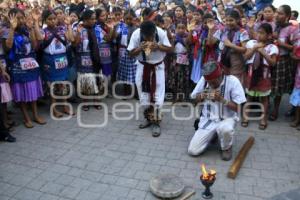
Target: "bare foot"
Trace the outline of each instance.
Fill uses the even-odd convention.
[[[71,112],[68,106],[67,106],[65,107],[64,107],[63,111],[65,114],[74,116],[77,114],[75,112]]]
[[[63,113],[60,112],[55,109],[53,110],[53,114],[55,118],[59,118],[63,117]]]
[[[267,121],[263,120],[262,120],[259,125],[259,129],[261,130],[265,130],[266,129],[268,125]]]
[[[43,118],[39,116],[35,116],[34,118],[34,122],[38,123],[38,124],[42,125],[46,124],[46,122]]]
[[[274,111],[273,111],[271,115],[269,116],[269,120],[272,121],[276,121],[278,117],[278,113]]]
[[[27,121],[24,121],[24,126],[27,128],[33,128],[34,127],[31,120]]]
[[[102,106],[100,105],[96,105],[94,106],[96,110],[101,110],[102,108]]]

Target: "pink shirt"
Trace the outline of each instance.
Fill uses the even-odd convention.
[[[279,34],[278,39],[279,40],[282,42],[287,43],[291,43],[292,37],[292,36],[296,33],[294,32],[298,30],[294,27],[296,26],[291,25],[289,26],[288,26],[282,29],[281,30]],[[287,49],[283,48],[279,48],[280,52],[280,56],[288,55],[289,53],[289,51]]]

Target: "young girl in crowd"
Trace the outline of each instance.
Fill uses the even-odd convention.
[[[75,60],[76,60],[75,52],[75,48],[70,44],[68,44],[67,49],[68,60],[69,64],[68,75],[68,81],[72,82],[73,84],[76,80],[77,76],[77,71],[76,64]],[[76,29],[77,26],[79,22],[79,16],[76,10],[70,10],[69,19],[70,17],[70,22],[72,30]],[[74,35],[73,33],[73,37],[74,39]],[[72,101],[74,100],[73,98]]]
[[[165,12],[162,17],[163,17],[164,23],[164,30],[166,30],[169,34],[168,36],[170,40],[175,34],[175,26],[173,22],[173,15],[174,17],[173,13],[168,11],[169,12]]]
[[[173,12],[167,11],[169,12],[164,13],[163,15],[164,25],[164,29],[162,30],[166,31],[168,38],[170,42],[174,41],[175,35],[175,26],[173,22]],[[168,83],[169,79],[170,80],[169,76],[172,74],[173,70],[171,66],[173,58],[173,54],[168,52],[164,59],[165,66],[165,70],[166,90],[168,92],[172,92],[171,84],[170,86]]]
[[[177,23],[177,21],[184,21],[188,20],[186,18],[186,10],[184,6],[176,6],[174,10],[174,20],[173,20],[176,25]]]
[[[37,99],[43,96],[43,91],[41,82],[39,65],[36,60],[35,50],[37,47],[36,33],[40,30],[35,30],[29,20],[25,21],[25,17],[24,12],[18,9],[11,9],[9,13],[10,21],[11,25],[10,26],[9,33],[7,36],[4,44],[6,49],[9,50],[9,69],[11,77],[12,90],[13,96],[15,102],[20,103],[21,110],[24,117],[24,125],[28,128],[32,128],[33,126],[32,122],[27,110],[27,103],[30,103],[32,109],[34,121],[39,124],[44,124],[46,123],[44,119],[38,115],[37,105],[36,103]],[[25,25],[27,21],[28,25]]]
[[[193,13],[195,9],[196,11],[196,8],[194,7],[188,7],[186,12],[187,24],[187,30],[190,31],[191,31],[195,23],[193,19]]]
[[[275,12],[276,12],[276,8],[272,5],[268,5],[270,6],[265,7],[263,11],[263,20],[259,20],[255,21],[254,19],[250,18],[247,24],[248,29],[249,27],[248,33],[249,31],[250,38],[255,39],[256,39],[256,34],[261,24],[266,23],[270,24],[272,27],[273,32],[275,31],[276,25],[274,18]]]
[[[190,72],[189,57],[187,39],[188,35],[187,32],[186,21],[177,21],[176,28],[176,32],[174,46],[174,56],[171,68],[171,73],[168,78],[169,79],[168,84],[172,88],[173,96],[175,102],[179,102],[184,101],[189,99],[190,91]]]
[[[272,71],[272,94],[274,98],[274,108],[270,116],[270,121],[274,121],[278,118],[278,114],[282,95],[287,93],[288,95],[292,91],[294,78],[291,60],[289,55],[292,51],[293,47],[291,43],[291,36],[295,30],[293,26],[289,24],[289,20],[291,15],[291,8],[287,5],[283,5],[278,8],[276,18],[277,25],[274,36],[273,36],[276,41],[277,45],[279,48],[279,56],[278,60],[277,65],[275,65]]]
[[[87,96],[95,95],[99,95],[99,85],[96,76],[99,75],[100,67],[100,61],[99,50],[96,36],[94,27],[96,22],[96,16],[95,11],[87,10],[83,12],[81,19],[82,20],[77,27],[76,32],[75,40],[73,44],[76,48],[76,59],[78,75],[77,80],[77,85],[78,93]],[[89,111],[89,106],[83,106],[83,111]],[[100,109],[100,107],[96,105],[95,109]]]
[[[161,15],[157,15],[154,19],[154,22],[157,27],[164,29],[164,21],[162,16]]]
[[[160,2],[159,1],[157,10],[159,15],[163,15],[167,10],[167,8],[165,4],[165,2]]]
[[[98,48],[99,48],[100,62],[103,75],[107,78],[109,84],[111,81],[112,69],[112,65],[111,48],[110,43],[112,39],[112,30],[110,29],[106,23],[107,16],[107,12],[103,9],[99,9],[95,9],[97,21],[95,28],[95,32],[97,40]]]
[[[67,30],[61,26],[57,26],[57,18],[56,13],[48,10],[45,10],[42,15],[43,21],[47,26],[47,27],[43,29],[41,48],[43,52],[42,65],[43,78],[49,87],[51,87],[51,84],[57,81],[66,81],[68,78],[68,69],[67,48],[68,42],[72,42],[74,41],[72,29],[69,21],[65,20],[64,24],[67,26]],[[56,84],[54,86],[55,89],[60,90],[57,92],[62,93],[66,89],[66,85]],[[59,118],[64,115],[54,107],[53,112],[54,116]],[[65,105],[63,111],[66,114],[70,114],[69,108]],[[57,101],[51,96],[52,104]]]
[[[114,25],[116,25],[122,21],[123,21],[123,12],[121,8],[119,7],[114,7],[112,10],[112,14],[114,18]]]
[[[263,13],[263,21],[260,21],[255,24],[255,30],[258,30],[259,26],[263,23],[267,23],[271,25],[272,26],[272,30],[275,31],[276,25],[276,23],[274,17],[276,12],[276,8],[272,5],[268,5],[268,6],[264,8]]]
[[[217,60],[217,46],[214,44],[210,45],[207,40],[209,31],[214,32],[216,31],[215,21],[213,16],[212,15],[208,13],[203,16],[203,24],[200,24],[193,29],[194,30],[190,32],[190,42],[194,45],[193,54],[193,64],[192,68],[191,79],[194,83],[198,83],[201,77],[201,69],[204,64],[208,62],[213,60]],[[208,25],[210,25],[211,30],[210,31]]]
[[[60,26],[65,27],[65,19],[64,8],[60,6],[55,8],[54,7],[54,11],[56,15],[57,19],[57,26]]]
[[[246,30],[245,30],[240,27],[241,23],[240,19],[241,20],[239,12],[235,10],[228,10],[226,13],[226,26],[224,29],[220,29],[213,33],[213,31],[209,31],[208,37],[209,37],[209,45],[216,44],[219,40],[219,58],[218,60],[222,65],[224,73],[228,75],[233,75],[237,77],[243,85],[244,65],[244,60],[243,55],[246,51],[246,43],[249,39],[249,36]]]
[[[70,18],[70,23],[72,26],[72,28],[78,24],[79,18],[78,12],[75,10],[72,11],[71,9],[69,16]]]
[[[130,9],[131,10],[127,10],[124,14],[124,19],[125,23],[121,22],[117,25],[115,33],[115,38],[117,38],[118,45],[119,49],[119,62],[117,76],[117,80],[120,81],[125,82],[124,87],[124,95],[127,96],[133,93],[134,93],[134,91],[130,91],[130,88],[134,88],[136,71],[136,59],[132,57],[129,56],[127,49],[127,47],[129,43],[131,35],[136,28],[133,23],[133,22],[136,17],[134,11]]]
[[[276,63],[277,58],[279,51],[276,45],[273,44],[272,36],[273,36],[272,26],[267,23],[263,23],[258,29],[257,36],[257,40],[251,40],[246,44],[247,51],[244,56],[247,61],[246,64],[248,69],[245,84],[246,89],[246,93],[248,96],[248,103],[252,97],[259,97],[264,109],[263,113],[263,117],[259,125],[259,129],[264,130],[267,126],[267,121],[268,107],[269,97],[271,93],[271,69]],[[248,121],[245,117],[242,122],[242,127],[248,127]],[[244,108],[245,112],[248,109]]]
[[[113,7],[112,10],[111,16],[113,20],[112,21],[111,26],[109,26],[111,30],[115,30],[119,23],[123,23],[123,10],[119,7]],[[118,59],[112,59],[112,70],[111,81],[113,84],[116,80],[117,73],[118,69],[119,61]],[[112,41],[111,44],[111,54],[112,58],[117,58],[118,56],[118,45],[115,37]]]

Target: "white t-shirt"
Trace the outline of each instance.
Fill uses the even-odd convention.
[[[146,57],[146,62],[151,64],[155,64],[160,62],[163,61],[166,55],[166,53],[158,50],[157,51],[151,52],[149,56]],[[128,51],[132,51],[132,50],[137,48],[141,45],[140,32],[140,28],[138,28],[138,29],[134,31],[131,37],[129,44],[127,48]],[[168,47],[171,47],[171,45],[167,36],[166,32],[162,29],[158,27],[157,28],[157,32],[159,39],[158,44],[161,44]],[[142,61],[143,61],[143,57],[141,52],[136,58],[137,60]],[[155,42],[155,37],[154,40]]]
[[[55,37],[54,37],[51,42],[44,50],[44,52],[51,55],[55,55],[59,54],[66,53],[66,46]],[[57,33],[60,38],[61,36],[61,39],[66,41],[65,33],[66,32],[62,31],[58,33]],[[45,38],[46,36],[46,34],[44,30],[41,31],[43,37]],[[47,34],[50,39],[52,36],[52,35],[48,30]]]
[[[185,46],[178,42],[175,46],[175,51],[173,52],[178,53],[187,53],[187,50]]]
[[[279,50],[277,46],[273,44],[270,44],[266,46],[265,45],[264,49],[267,53],[267,54],[271,56],[273,55],[277,55],[279,54]],[[248,49],[250,49],[254,47],[254,46],[259,42],[255,40],[251,40],[247,42],[246,47]],[[250,59],[246,61],[246,64],[253,64],[255,57],[255,55],[253,55]],[[267,61],[264,57],[263,60],[264,65],[269,66],[268,62]]]
[[[221,84],[218,90],[221,90],[222,87],[225,83],[224,98],[225,99],[231,101],[232,101],[237,104],[240,105],[246,101],[245,93],[243,88],[240,82],[236,77],[232,75],[227,75],[229,76],[224,76],[223,82]],[[230,109],[226,106],[224,106],[219,102],[214,102],[210,100],[205,100],[203,103],[204,106],[202,112],[202,118],[207,119],[205,120],[220,121],[221,119],[220,114],[221,110],[223,113],[222,117],[224,118],[228,117],[229,118],[234,118],[238,120],[238,116],[237,113]],[[208,84],[204,84],[206,82],[203,76],[202,76],[200,80],[197,84],[191,95],[191,99],[195,99],[199,93],[203,92],[205,88],[203,87],[206,85],[206,89],[210,88]]]

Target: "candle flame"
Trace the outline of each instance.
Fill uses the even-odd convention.
[[[201,168],[203,176],[203,179],[206,180],[209,178],[208,175],[208,173],[207,172],[204,164],[202,164]]]

